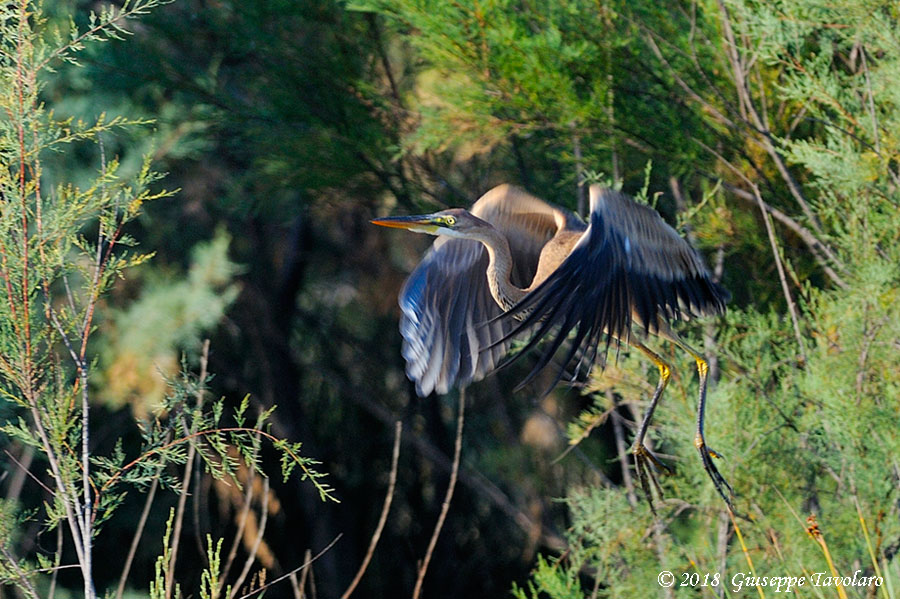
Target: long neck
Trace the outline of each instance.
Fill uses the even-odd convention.
[[[489,264],[486,272],[491,293],[497,304],[505,310],[509,310],[526,295],[526,291],[513,285],[510,280],[510,276],[512,268],[512,257],[507,239],[493,227],[484,227],[475,238],[483,243],[488,251],[489,259]]]

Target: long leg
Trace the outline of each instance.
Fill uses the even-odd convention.
[[[713,462],[713,458],[722,457],[717,453],[707,446],[704,434],[705,408],[708,374],[708,364],[702,356],[671,331],[667,331],[667,337],[682,349],[689,353],[694,359],[696,363],[699,377],[699,397],[697,417],[697,428],[694,443],[701,457],[705,470],[711,479],[717,491],[729,507],[733,508],[731,498],[734,493],[730,485],[720,473]],[[724,493],[727,488],[728,494]]]
[[[630,340],[629,343],[647,356],[658,367],[660,375],[658,384],[643,418],[631,450],[634,456],[636,473],[644,493],[652,509],[654,509],[648,479],[656,489],[658,494],[663,495],[652,467],[670,472],[670,469],[661,462],[646,448],[644,441],[650,421],[663,392],[667,385],[672,371],[671,366],[657,354],[636,340]]]

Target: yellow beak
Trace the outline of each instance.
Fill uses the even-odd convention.
[[[414,215],[410,216],[382,217],[369,221],[373,224],[386,227],[410,230],[417,232],[432,233],[439,227],[435,224],[433,216],[429,215]]]

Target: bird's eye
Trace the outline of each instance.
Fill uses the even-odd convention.
[[[456,223],[456,218],[452,216],[448,216],[444,218],[444,223],[448,226],[454,226]]]

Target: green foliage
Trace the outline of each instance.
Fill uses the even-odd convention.
[[[460,588],[496,595],[514,579],[517,598],[662,596],[657,572],[756,572],[762,575],[856,569],[886,577],[874,596],[893,598],[900,587],[897,554],[898,287],[898,46],[896,6],[871,1],[529,2],[364,1],[345,4],[331,1],[177,2],[135,24],[110,22],[121,8],[70,20],[76,1],[54,0],[19,28],[20,5],[5,5],[0,42],[2,233],[9,284],[0,277],[0,343],[4,442],[56,458],[66,496],[35,512],[4,504],[2,548],[24,548],[23,532],[37,522],[67,528],[83,514],[66,508],[82,500],[83,389],[104,402],[95,418],[123,405],[144,420],[142,445],[125,440],[90,457],[90,483],[106,487],[88,503],[105,536],[117,522],[105,519],[155,482],[183,491],[178,469],[194,451],[209,473],[243,486],[241,461],[255,469],[264,455],[285,473],[314,481],[322,498],[335,496],[297,442],[272,438],[266,418],[301,438],[333,469],[343,502],[335,522],[297,498],[281,515],[284,552],[305,550],[307,530],[339,532],[352,513],[355,525],[339,547],[350,555],[367,551],[364,522],[375,520],[384,483],[372,458],[384,449],[372,423],[402,414],[417,438],[404,448],[389,527],[372,563],[370,594],[402,594],[414,564],[386,547],[425,546],[428,510],[439,503],[448,408],[435,401],[410,399],[397,354],[395,289],[419,256],[421,240],[387,241],[364,224],[373,213],[438,204],[465,205],[494,182],[513,181],[556,203],[576,206],[576,182],[603,182],[647,199],[718,267],[734,298],[726,318],[679,327],[688,341],[718,359],[706,430],[745,519],[730,520],[693,450],[697,388],[692,360],[665,344],[653,345],[676,369],[650,430],[654,451],[677,472],[663,477],[658,522],[624,475],[630,462],[614,448],[614,423],[638,421],[659,375],[652,363],[622,350],[584,386],[537,402],[516,393],[514,367],[470,388],[477,406],[466,420],[465,485],[460,485],[427,580],[445,595]],[[213,332],[228,313],[227,332],[215,339],[218,389],[242,402],[205,401],[206,381],[194,375],[200,338]],[[14,552],[0,560],[4,579],[30,597],[29,581],[46,585],[48,559]],[[198,564],[194,589],[215,596],[221,545],[207,538],[208,571]],[[159,184],[144,156],[151,152],[185,201],[148,203]],[[154,582],[156,594],[173,593],[170,535]],[[108,252],[118,225],[159,253],[150,263],[123,233]],[[57,51],[53,78],[19,76]],[[35,436],[32,403],[22,388],[31,388],[48,437]],[[769,208],[776,247],[771,248],[755,189]],[[24,376],[26,323],[31,329],[32,377]],[[38,478],[54,481],[51,462],[39,456]],[[121,36],[134,31],[130,43],[81,44]],[[543,446],[524,433],[540,419]],[[21,44],[35,29],[47,32],[39,44]],[[109,257],[95,282],[97,249]],[[807,532],[809,514],[816,516],[821,538]],[[315,570],[323,589],[335,568]],[[211,240],[204,253],[189,254],[199,239]],[[81,355],[82,333],[98,331]],[[714,596],[723,588],[675,592]],[[567,548],[534,550],[561,538]],[[787,297],[775,261],[785,264]],[[60,329],[68,334],[76,359],[71,359]],[[807,594],[833,597],[834,587]],[[787,306],[796,305],[797,333]]]
[[[559,567],[558,563],[549,561],[543,556],[539,555],[531,580],[527,582],[524,589],[514,584],[512,594],[517,599],[539,599],[543,596],[577,599],[584,597],[583,591],[579,582],[577,570],[565,570]]]
[[[559,158],[572,165],[576,160],[572,146],[573,139],[585,137],[592,153],[611,149],[614,139],[608,136],[615,123],[611,80],[615,72],[613,53],[628,42],[611,35],[618,17],[614,3],[602,5],[581,0],[524,7],[516,0],[478,4],[437,2],[365,2],[352,4],[353,10],[376,10],[389,17],[405,32],[416,32],[408,38],[427,65],[417,73],[414,91],[406,98],[417,107],[421,120],[404,142],[413,151],[452,149],[459,158],[485,153],[515,137],[526,139],[537,135]]]
[[[735,503],[750,521],[728,521],[687,440],[692,436],[695,386],[676,379],[656,416],[657,427],[666,426],[662,447],[676,455],[677,476],[662,478],[666,499],[658,524],[628,508],[622,489],[572,493],[568,501],[573,524],[564,561],[539,560],[527,589],[515,588],[517,597],[583,597],[571,582],[581,573],[600,582],[593,596],[636,596],[655,586],[658,571],[735,573],[746,570],[749,559],[758,575],[814,572],[845,576],[857,570],[886,579],[882,588],[846,588],[847,596],[893,596],[900,569],[894,548],[900,538],[896,457],[900,451],[896,429],[900,383],[896,349],[900,333],[896,296],[900,272],[897,238],[900,198],[896,168],[898,148],[891,124],[900,118],[894,88],[886,83],[897,76],[900,34],[894,9],[865,2],[764,4],[732,0],[722,7],[718,27],[732,26],[759,64],[753,91],[767,94],[759,101],[787,113],[798,110],[812,126],[791,130],[786,119],[772,122],[778,152],[796,165],[804,194],[814,208],[813,218],[796,217],[833,251],[846,284],[823,288],[799,277],[788,261],[792,298],[800,304],[801,347],[783,310],[764,305],[732,306],[711,349],[722,358],[723,376],[712,392],[708,420],[710,443],[726,455],[719,465],[738,493]],[[714,192],[684,217],[714,247],[727,243],[723,230],[741,233]],[[594,384],[602,389],[611,386],[627,401],[639,399],[626,382],[652,377],[648,369],[626,359]],[[571,427],[570,437],[579,441],[609,407],[600,401]],[[806,518],[811,512],[818,522],[814,532]],[[614,373],[625,370],[625,384]],[[743,533],[740,542],[728,532]]]
[[[207,535],[207,556],[209,567],[202,572],[201,579],[200,595],[201,599],[217,599],[220,595],[222,591],[219,580],[221,564],[221,551],[223,539],[220,538],[214,545],[211,535]],[[228,597],[232,596],[231,587],[229,586],[224,589],[224,596]]]
[[[167,390],[166,378],[174,376],[179,368],[179,352],[195,352],[202,344],[202,335],[217,326],[241,289],[232,280],[242,269],[228,258],[230,236],[221,228],[212,240],[193,247],[191,264],[185,278],[173,278],[169,272],[150,271],[144,279],[141,295],[125,308],[113,311],[106,328],[99,373],[96,380],[99,391],[98,397],[115,408],[129,402],[138,417],[144,417],[160,403]]]
[[[100,367],[125,356],[144,368],[162,353],[197,344],[201,333],[216,324],[239,291],[232,281],[239,268],[227,259],[229,237],[221,232],[208,244],[197,246],[187,281],[161,284],[111,320],[120,342],[108,344],[101,360],[93,359],[89,347],[108,293],[129,269],[145,263],[151,255],[134,251],[136,241],[127,233],[146,205],[174,194],[158,187],[161,175],[153,170],[149,153],[133,172],[123,172],[118,157],[106,155],[103,139],[147,122],[102,114],[89,121],[56,117],[41,99],[47,75],[62,63],[76,64],[90,43],[123,39],[127,21],[165,3],[160,0],[130,1],[89,14],[87,27],[79,29],[72,18],[62,27],[45,17],[41,4],[22,0],[0,6],[0,288],[0,394],[3,410],[0,431],[5,438],[37,451],[48,467],[44,509],[24,512],[11,502],[0,503],[0,583],[16,585],[24,595],[35,598],[51,562],[44,556],[35,558],[37,565],[16,556],[14,526],[32,525],[71,536],[87,599],[95,598],[93,548],[96,536],[133,487],[144,489],[157,482],[178,489],[180,484],[168,467],[184,466],[196,453],[210,475],[239,485],[238,463],[259,469],[258,449],[262,438],[284,451],[284,476],[298,466],[324,499],[335,499],[313,460],[300,455],[300,444],[285,444],[266,430],[272,409],[259,411],[252,426],[245,426],[247,401],[232,415],[239,425],[230,427],[222,402],[205,403],[206,355],[198,378],[183,363],[181,372],[172,371],[162,409],[143,423],[141,448],[126,447],[121,437],[107,454],[91,448],[91,393],[95,384],[110,383],[92,375]],[[69,179],[64,171],[45,170],[45,156],[89,147],[95,172],[85,185]],[[180,596],[180,589],[169,574],[176,554],[170,518],[150,595],[158,597]],[[143,396],[143,416],[157,396]],[[206,594],[215,590],[208,574],[202,587]]]
[[[170,542],[172,533],[172,525],[175,515],[174,510],[170,510],[168,518],[166,522],[166,529],[163,538],[163,548],[155,563],[154,570],[154,578],[150,583],[149,591],[150,599],[165,599],[168,597],[173,596],[177,598],[181,596],[181,591],[177,584],[172,588],[168,587],[174,583],[166,577],[166,570],[171,558],[170,551],[171,546]]]

